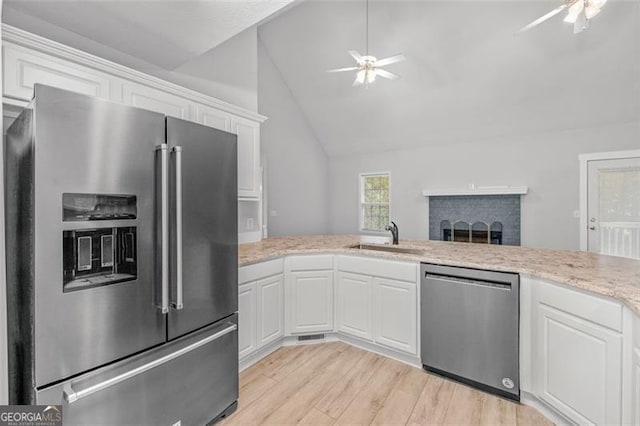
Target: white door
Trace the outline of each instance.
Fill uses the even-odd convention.
[[[373,305],[372,301],[373,297],[373,279],[369,276],[344,272],[338,272],[337,280],[336,315],[338,331],[368,340],[373,340],[373,320],[372,309]]]
[[[256,326],[256,282],[240,285],[238,293],[238,335],[239,357],[241,359],[257,349]]]
[[[538,305],[537,344],[538,355],[535,367],[534,381],[537,395],[578,424],[596,424],[600,425],[621,423],[622,351],[622,339],[621,335],[603,327],[553,308],[542,303]]]
[[[333,271],[299,271],[291,273],[291,306],[289,306],[291,322],[291,333],[309,333],[331,331],[333,330]]]
[[[588,250],[596,253],[640,259],[640,157],[632,158],[589,161],[587,167],[588,171],[587,186],[587,205],[588,211],[587,234]]]
[[[374,316],[375,320],[374,329],[374,337],[376,342],[411,354],[417,354],[417,288],[416,283],[374,277]]]
[[[253,121],[237,117],[233,117],[231,121],[231,132],[237,135],[238,154],[238,197],[258,198],[260,195],[260,185],[261,181],[260,168],[260,124]]]
[[[257,329],[258,347],[261,347],[281,337],[284,333],[283,318],[283,291],[284,283],[283,274],[274,276],[261,280],[257,283]]]

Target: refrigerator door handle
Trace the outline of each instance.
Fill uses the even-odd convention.
[[[121,374],[104,381],[80,390],[74,390],[71,382],[67,384],[63,387],[63,398],[69,405],[81,399],[113,386],[117,384],[135,377],[154,368],[164,364],[232,332],[238,329],[236,323],[228,323],[227,327],[205,338],[174,352]]]
[[[161,246],[160,250],[161,262],[161,300],[159,308],[163,314],[167,314],[169,310],[169,226],[168,167],[168,144],[162,144],[155,147],[160,154],[160,181],[161,215],[160,219],[161,223]]]
[[[182,237],[183,233],[182,222],[182,146],[174,146],[173,151],[175,162],[175,200],[176,204],[175,208],[176,226],[175,232],[176,246],[176,299],[172,306],[177,310],[183,309],[183,252]]]

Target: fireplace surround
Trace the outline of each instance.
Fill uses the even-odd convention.
[[[431,240],[436,240],[520,246],[520,215],[521,211],[520,202],[520,195],[510,194],[508,195],[475,195],[429,196],[429,234]]]

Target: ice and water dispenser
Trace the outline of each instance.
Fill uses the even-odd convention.
[[[137,218],[137,199],[135,195],[116,195],[63,193],[63,222],[96,222],[94,226],[85,226],[63,231],[63,291],[67,292],[133,280],[137,279],[136,226],[118,226],[119,221],[130,221]]]

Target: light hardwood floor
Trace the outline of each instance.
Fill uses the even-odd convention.
[[[422,424],[551,425],[549,421],[534,409],[491,395],[341,342],[332,342],[300,346],[283,347],[240,374],[240,393],[238,410],[228,418],[223,420],[222,425],[291,424],[327,425],[342,424],[405,424],[418,425]]]

